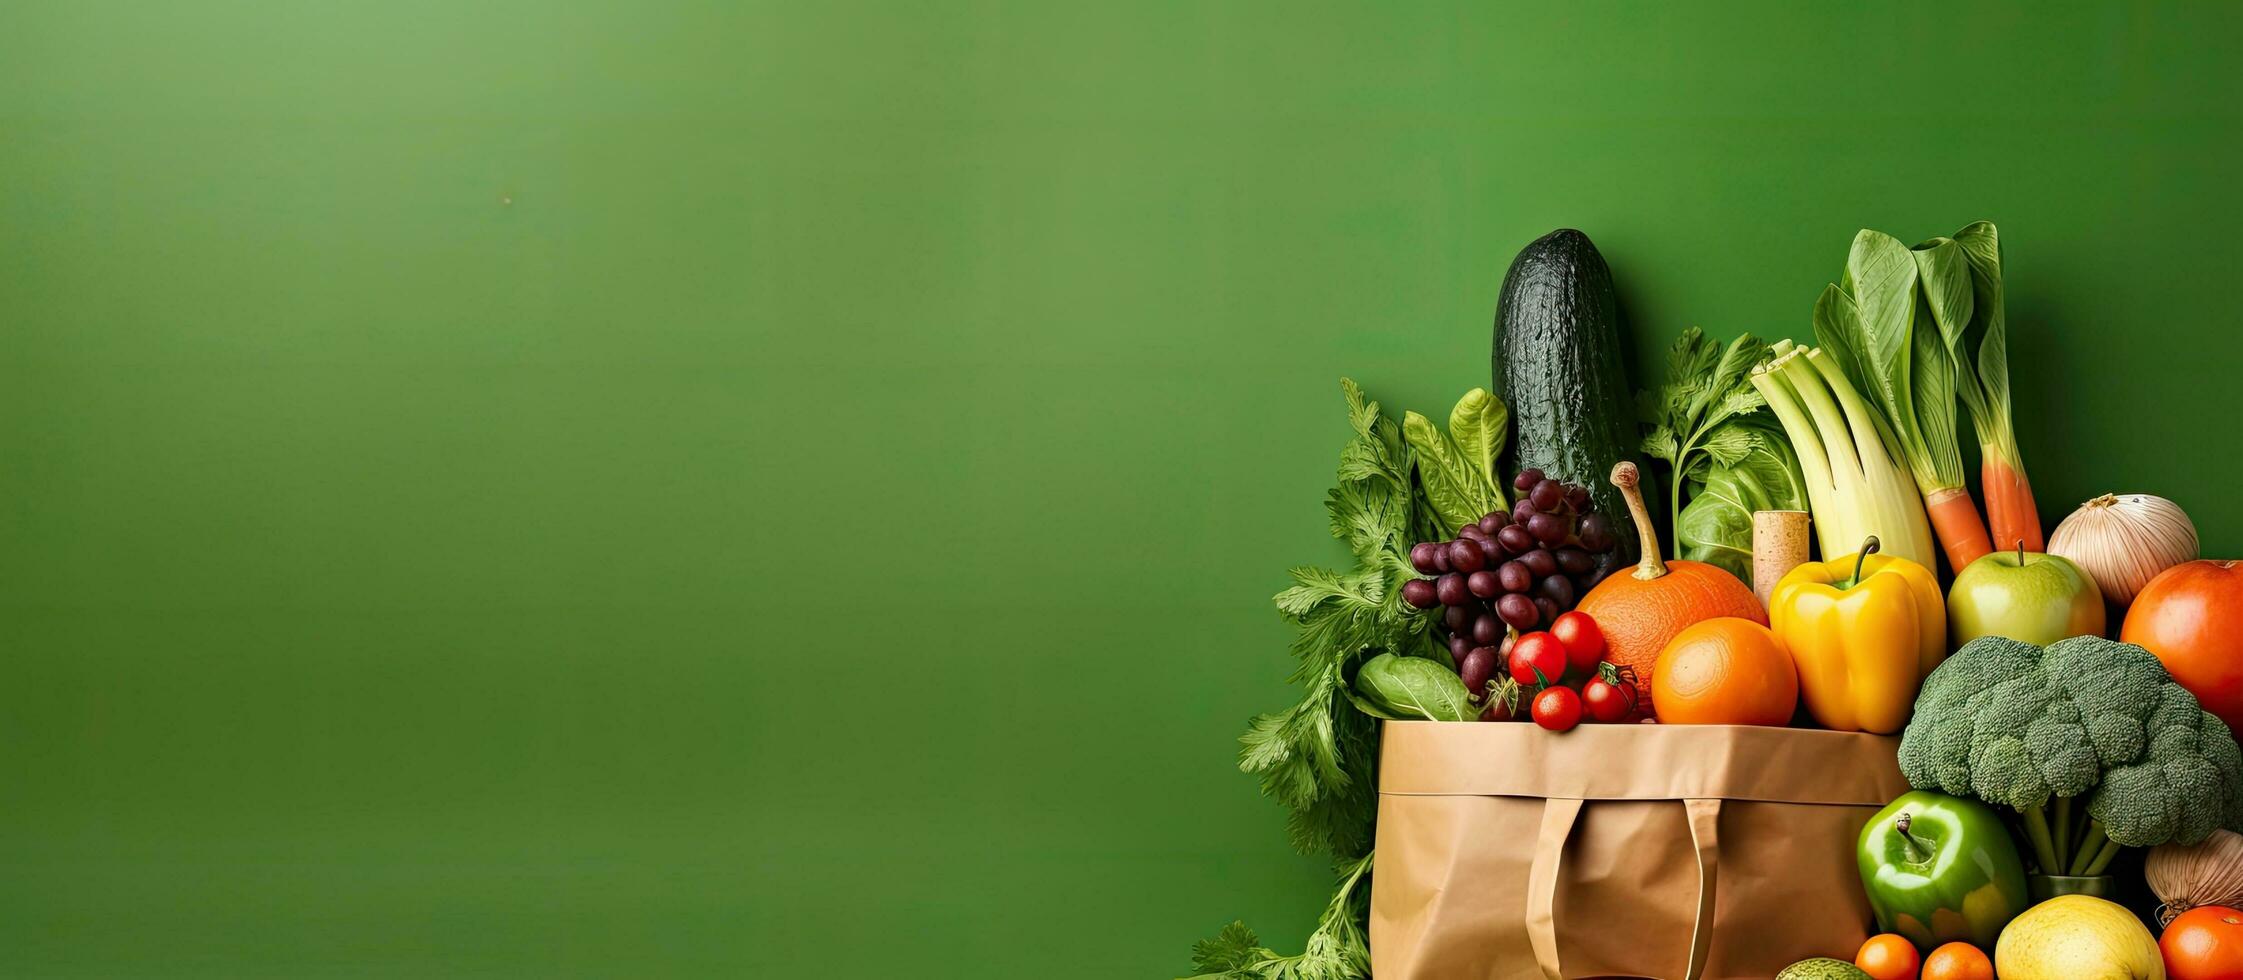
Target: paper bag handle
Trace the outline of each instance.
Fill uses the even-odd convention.
[[[1563,980],[1557,950],[1554,905],[1560,858],[1584,802],[1578,799],[1552,798],[1545,800],[1545,808],[1529,876],[1525,925],[1535,960],[1545,980]],[[1688,799],[1683,801],[1698,869],[1699,886],[1686,980],[1696,980],[1703,975],[1710,950],[1718,879],[1718,817],[1721,806],[1720,799]]]
[[[1685,799],[1684,803],[1699,873],[1699,889],[1687,975],[1688,980],[1697,980],[1704,975],[1713,931],[1718,877],[1718,818],[1722,800],[1717,799]]]
[[[1545,980],[1561,980],[1555,930],[1554,903],[1559,862],[1566,842],[1584,801],[1577,799],[1551,798],[1546,800],[1540,831],[1529,874],[1525,925],[1536,962]]]

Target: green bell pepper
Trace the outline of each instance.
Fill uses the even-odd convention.
[[[1859,871],[1880,931],[1898,933],[1927,953],[1948,941],[1966,941],[1991,952],[2004,925],[2030,905],[2022,859],[2004,822],[1994,810],[1979,801],[1914,790],[1894,800],[1869,821],[1860,834],[1857,849]]]

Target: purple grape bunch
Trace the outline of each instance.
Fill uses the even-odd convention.
[[[1442,608],[1452,654],[1460,663],[1476,648],[1497,646],[1509,628],[1522,632],[1548,627],[1559,614],[1573,608],[1581,597],[1616,566],[1616,538],[1609,518],[1595,512],[1587,488],[1548,478],[1540,468],[1521,471],[1512,484],[1520,496],[1511,511],[1498,510],[1460,528],[1454,540],[1418,543],[1410,552],[1412,566],[1427,578],[1409,580],[1403,587],[1403,599],[1416,609]]]

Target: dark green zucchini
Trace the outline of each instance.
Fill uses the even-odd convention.
[[[1492,388],[1509,408],[1513,428],[1505,474],[1538,467],[1551,477],[1590,488],[1596,509],[1612,520],[1620,546],[1605,570],[1635,562],[1638,537],[1628,509],[1608,476],[1621,459],[1637,460],[1640,440],[1617,322],[1617,305],[1609,267],[1585,234],[1573,229],[1559,229],[1526,246],[1513,261],[1503,285],[1495,318],[1491,360]]]

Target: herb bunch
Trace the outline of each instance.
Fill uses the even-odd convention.
[[[1444,528],[1420,489],[1426,483],[1402,429],[1351,380],[1342,380],[1354,436],[1341,452],[1337,485],[1326,496],[1332,534],[1347,544],[1356,561],[1349,571],[1304,566],[1290,570],[1294,585],[1274,597],[1279,612],[1299,630],[1290,648],[1298,661],[1289,680],[1301,686],[1301,699],[1287,710],[1254,718],[1241,739],[1240,769],[1259,777],[1263,791],[1289,808],[1288,834],[1298,850],[1332,856],[1341,882],[1300,955],[1285,956],[1261,946],[1255,932],[1236,921],[1193,949],[1197,977],[1230,980],[1350,980],[1370,974],[1366,926],[1376,794],[1377,721],[1357,708],[1350,697],[1354,674],[1365,660],[1382,652],[1446,660],[1432,633],[1433,619],[1400,601],[1401,584],[1416,576],[1407,556],[1413,542],[1438,537]],[[1484,494],[1477,475],[1501,446],[1502,408],[1475,403],[1467,415],[1492,422],[1497,435],[1450,434],[1448,446],[1470,443],[1469,460],[1442,459],[1446,489],[1463,485]]]

